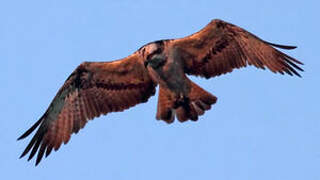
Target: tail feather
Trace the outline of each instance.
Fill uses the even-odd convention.
[[[199,116],[204,114],[208,110],[211,108],[211,105],[216,104],[217,98],[194,83],[190,81],[191,85],[191,89],[189,93],[186,97],[175,97],[172,92],[168,89],[164,88],[160,86],[158,104],[157,114],[156,118],[159,120],[163,120],[171,124],[174,120],[175,114],[180,122],[184,122],[188,120],[197,121]]]
[[[163,120],[167,122],[167,123],[171,123],[174,121],[175,113],[174,109],[173,108],[174,104],[174,100],[173,95],[170,91],[169,89],[164,88],[160,86],[159,90],[159,94],[157,110],[156,119],[159,120]]]
[[[187,101],[181,106],[177,109],[177,117],[180,122],[183,122],[190,119],[190,120],[194,121],[198,120],[198,116],[204,115],[205,111],[206,111],[210,109],[212,105],[216,103],[217,99],[216,97],[203,89],[196,84],[192,82],[191,83],[191,88],[188,98],[189,96],[188,101]]]

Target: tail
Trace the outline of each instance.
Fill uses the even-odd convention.
[[[188,95],[183,97],[175,97],[173,93],[169,89],[160,86],[159,93],[157,112],[156,116],[157,120],[163,120],[168,123],[172,123],[177,115],[178,121],[183,122],[190,120],[194,121],[198,120],[198,116],[203,115],[205,111],[210,109],[212,104],[216,103],[217,99],[216,97],[203,89],[191,81],[190,80],[191,85],[191,89]]]

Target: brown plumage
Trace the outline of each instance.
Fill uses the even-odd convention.
[[[22,157],[31,151],[28,161],[37,153],[36,165],[40,162],[43,156],[48,156],[53,149],[58,150],[62,143],[67,143],[73,133],[77,133],[90,120],[103,114],[122,111],[136,105],[147,101],[149,97],[155,94],[155,88],[159,84],[159,94],[156,118],[172,124],[176,116],[180,123],[189,120],[196,121],[205,111],[210,109],[212,104],[216,103],[217,98],[197,85],[188,78],[186,74],[194,75],[209,78],[230,72],[234,69],[252,65],[262,69],[268,68],[275,73],[294,75],[300,76],[297,70],[304,71],[297,65],[302,63],[272,47],[287,49],[294,49],[295,47],[275,44],[264,41],[244,29],[221,20],[213,20],[204,28],[193,35],[178,39],[155,41],[144,46],[128,57],[110,62],[85,62],[79,65],[66,80],[42,117],[17,140],[23,139],[38,128],[35,134],[21,156]]]

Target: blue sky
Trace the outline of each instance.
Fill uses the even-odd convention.
[[[269,0],[251,1],[214,1],[210,0],[188,1],[148,1],[144,0],[128,1],[42,1],[28,0],[30,1],[1,1],[0,12],[0,67],[1,97],[0,106],[2,113],[0,124],[0,160],[1,179],[90,179],[88,178],[121,180],[130,179],[173,179],[270,180],[297,179],[320,180],[320,155],[319,68],[319,1],[273,1]],[[266,71],[258,70],[252,67],[234,71],[233,73],[208,80],[197,78],[191,78],[207,90],[218,97],[218,103],[196,122],[166,124],[155,120],[157,96],[152,97],[148,102],[121,113],[112,113],[89,122],[85,128],[71,138],[70,142],[43,160],[38,167],[34,167],[35,160],[17,159],[31,138],[17,142],[17,137],[33,124],[44,112],[59,88],[70,73],[83,61],[109,61],[127,56],[146,43],[160,39],[183,37],[199,30],[213,18],[219,18],[240,26],[268,41],[281,44],[298,45],[297,49],[285,52],[305,63],[303,78],[284,76]]]

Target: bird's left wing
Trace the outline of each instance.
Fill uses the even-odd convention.
[[[29,160],[38,152],[36,161],[36,165],[40,162],[44,154],[47,156],[51,153],[52,149],[58,150],[61,144],[68,142],[72,133],[77,133],[80,129],[84,127],[87,121],[95,117],[112,112],[122,111],[139,103],[146,102],[150,96],[154,95],[156,85],[149,76],[138,53],[134,54],[123,59],[110,62],[84,62],[75,69],[62,86],[44,114],[34,125],[21,136],[18,140],[25,138],[37,128],[38,128],[35,134],[21,156],[22,157],[26,155],[31,149]]]
[[[273,47],[285,49],[293,49],[296,47],[275,44],[264,41],[251,33],[239,27],[221,20],[216,19],[212,21],[205,27],[193,35],[182,38],[169,41],[169,46],[173,47],[179,51],[184,63],[185,72],[192,75],[197,75],[209,78],[230,72],[236,68],[246,67],[247,64],[256,66],[258,68],[264,69],[266,67],[275,73],[287,74],[300,76],[297,70],[304,71],[296,64],[302,64],[301,62],[281,52]]]

